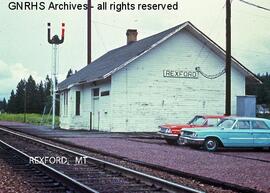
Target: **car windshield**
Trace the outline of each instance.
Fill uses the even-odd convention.
[[[188,124],[192,125],[196,125],[201,126],[205,124],[206,119],[204,117],[200,116],[195,116]]]
[[[227,128],[231,128],[233,125],[235,121],[234,119],[222,119],[218,124],[217,126],[220,127]]]

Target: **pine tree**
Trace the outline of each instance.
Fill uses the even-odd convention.
[[[270,78],[269,73],[266,72],[265,75],[261,74],[259,74],[257,75],[259,79],[264,83],[262,84],[256,84],[253,82],[247,81],[246,92],[247,95],[256,95],[257,99],[257,104],[265,104],[270,107]]]
[[[25,80],[20,80],[20,81],[17,86],[15,97],[16,111],[18,113],[23,113],[24,111],[25,95],[25,88],[26,84]]]
[[[38,100],[37,102],[38,95],[38,91],[36,83],[32,76],[30,75],[26,83],[26,96],[27,102],[26,100],[27,112],[30,113],[40,113],[38,107]]]
[[[66,78],[69,78],[72,74],[73,76],[73,72],[72,69],[69,69],[68,73],[67,74]]]
[[[8,102],[7,112],[12,113],[17,113],[16,109],[16,105],[15,98],[16,98],[14,93],[14,89],[13,91],[12,89],[10,98]]]
[[[44,86],[44,106],[46,106],[46,113],[49,113],[49,111],[52,105],[52,94],[51,96],[52,90],[52,81],[49,77],[47,74]]]
[[[7,103],[5,98],[4,98],[2,103],[3,111],[6,112],[7,112]]]
[[[37,99],[38,105],[38,111],[41,113],[43,113],[43,111],[45,100],[45,95],[44,88],[42,80],[38,86],[38,91],[37,95],[38,95]]]

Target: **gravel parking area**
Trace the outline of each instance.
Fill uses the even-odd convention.
[[[20,176],[16,174],[8,164],[4,161],[0,159],[0,193],[35,193],[36,191]]]
[[[51,130],[50,128],[42,126],[35,126],[28,124],[9,122],[0,122],[0,124],[18,130],[43,137],[58,139],[79,145],[102,151],[131,159],[169,168],[183,172],[191,173],[196,175],[208,177],[214,179],[255,189],[265,192],[270,192],[270,152],[265,150],[263,151],[257,151],[250,149],[223,149],[215,153],[210,153],[200,150],[195,150],[185,146],[169,146],[166,142],[155,135],[149,134],[134,134],[112,133],[101,133],[85,131],[79,131]]]
[[[270,163],[256,160],[248,159],[244,157],[228,156],[228,152],[209,153],[204,151],[191,149],[188,147],[170,146],[165,144],[165,142],[160,144],[155,143],[151,143],[151,141],[136,141],[127,139],[113,138],[93,138],[89,139],[83,138],[64,138],[61,139],[75,144],[92,148],[132,159],[162,166],[177,170],[211,178],[230,183],[236,184],[266,192],[270,192],[270,186],[269,182],[270,178]],[[269,152],[258,152],[258,154],[266,155],[266,160],[269,156]],[[234,152],[232,154],[241,155],[241,152]],[[251,156],[255,156],[256,152],[251,152]],[[247,157],[250,152],[244,152]]]
[[[220,151],[217,153],[224,155],[234,157],[244,158],[249,159],[259,160],[261,161],[270,162],[270,152],[266,150],[257,150],[257,151],[253,149],[242,149],[244,150],[238,149],[225,149]]]

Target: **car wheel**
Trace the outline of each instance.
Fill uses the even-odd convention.
[[[177,140],[170,139],[166,139],[166,142],[170,145],[177,145]]]
[[[185,145],[185,143],[184,139],[181,138],[180,135],[179,135],[177,143],[179,145]]]
[[[262,147],[255,147],[254,149],[257,151],[263,151],[265,149]]]
[[[205,140],[204,145],[204,149],[210,152],[212,152],[216,151],[219,145],[219,143],[217,139],[213,138],[209,138]]]

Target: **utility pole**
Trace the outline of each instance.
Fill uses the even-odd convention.
[[[26,121],[26,96],[27,98],[26,93],[27,93],[26,90],[26,85],[25,83],[24,94],[24,124]]]
[[[87,64],[90,64],[91,62],[91,56],[92,58],[91,54],[92,50],[91,44],[92,42],[91,35],[91,30],[92,26],[91,28],[92,11],[91,8],[92,10],[91,0],[88,0],[88,5],[87,20]]]
[[[231,0],[226,0],[226,88],[225,111],[225,115],[230,116],[231,114]]]
[[[65,25],[66,24],[62,23],[61,35],[61,39],[59,39],[58,35],[54,35],[51,39],[51,25],[52,24],[48,23],[48,40],[49,44],[52,44],[53,48],[53,57],[52,74],[52,96],[53,94],[52,101],[52,110],[53,108],[52,117],[52,129],[56,128],[55,127],[55,109],[56,103],[55,105],[56,97],[56,79],[57,71],[56,73],[57,65],[57,59],[58,45],[62,44],[64,41]]]

